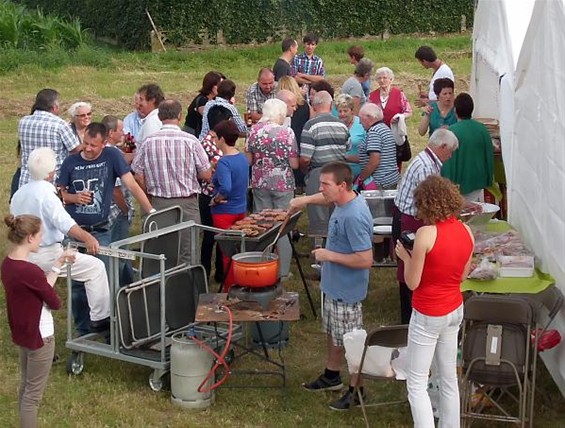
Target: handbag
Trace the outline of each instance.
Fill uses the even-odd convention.
[[[405,139],[403,144],[399,146],[400,145],[396,145],[396,154],[397,162],[406,162],[410,160],[412,156],[410,144],[407,136],[405,136]]]

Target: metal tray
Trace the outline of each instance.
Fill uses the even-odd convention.
[[[388,190],[380,191],[362,191],[361,193],[367,202],[372,215],[373,219],[384,217],[392,217],[394,210],[394,199],[396,196],[398,190]]]

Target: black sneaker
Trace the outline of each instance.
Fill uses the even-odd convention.
[[[356,407],[361,405],[360,403],[358,395],[353,396],[353,394],[351,391],[347,390],[342,397],[330,404],[329,407],[330,409],[338,411],[344,411],[349,410],[352,404]],[[367,399],[366,396],[363,392],[363,400]]]
[[[343,385],[340,376],[339,376],[332,380],[328,378],[322,374],[315,380],[309,383],[303,383],[302,386],[306,389],[310,391],[316,392],[321,391],[337,391],[342,389]]]

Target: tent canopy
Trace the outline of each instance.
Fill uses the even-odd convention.
[[[534,250],[543,270],[549,272],[556,280],[557,286],[565,295],[565,106],[563,101],[565,97],[565,0],[479,0],[476,12],[473,39],[473,68],[471,86],[476,106],[475,115],[500,119],[501,141],[508,185],[509,220],[522,234],[527,244]],[[565,342],[541,355],[561,391],[565,396]],[[554,325],[565,337],[565,310],[555,318]]]

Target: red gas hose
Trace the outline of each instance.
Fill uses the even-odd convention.
[[[202,348],[212,354],[216,358],[216,362],[206,377],[198,387],[198,392],[203,393],[210,392],[224,383],[229,376],[229,366],[225,359],[225,357],[229,351],[232,339],[233,321],[233,314],[229,307],[224,306],[220,307],[228,313],[229,322],[228,331],[228,335],[225,346],[220,355],[217,353],[203,341],[201,341],[195,337],[190,338]],[[216,372],[220,366],[224,366],[225,368],[224,376],[218,381],[208,388],[204,388],[205,385]]]

